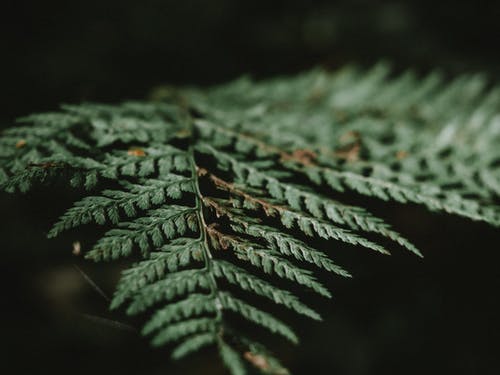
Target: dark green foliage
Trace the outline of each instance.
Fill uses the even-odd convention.
[[[437,73],[421,78],[410,72],[388,79],[389,69],[382,63],[366,73],[350,67],[333,74],[315,70],[297,77],[256,83],[245,79],[207,90],[183,89],[159,103],[126,103],[116,106],[98,105],[64,106],[61,113],[36,115],[21,120],[31,124],[6,130],[0,140],[0,184],[5,191],[26,191],[34,185],[56,180],[90,191],[61,217],[49,232],[50,237],[85,224],[107,225],[106,231],[85,256],[99,262],[136,255],[142,258],[123,273],[112,302],[112,308],[125,307],[128,314],[144,314],[147,320],[142,334],[151,335],[153,345],[177,344],[171,356],[178,359],[209,345],[216,345],[225,364],[233,375],[245,374],[249,365],[269,374],[289,373],[265,348],[234,328],[235,319],[243,319],[296,343],[299,339],[292,329],[264,308],[269,301],[317,321],[321,315],[301,301],[298,292],[305,289],[330,298],[330,293],[310,270],[315,267],[346,278],[351,275],[332,260],[333,255],[315,247],[319,239],[363,247],[388,255],[389,251],[377,241],[384,238],[420,256],[419,250],[384,221],[363,208],[341,202],[343,193],[349,191],[381,199],[421,204],[432,210],[446,212],[500,226],[500,89],[485,90],[485,80],[479,76],[463,76],[446,85]]]

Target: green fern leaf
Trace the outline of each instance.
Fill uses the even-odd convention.
[[[317,69],[300,75],[257,82],[244,78],[221,86],[203,89],[183,88],[165,102],[128,102],[118,105],[83,104],[63,106],[60,112],[34,115],[23,118],[20,125],[4,131],[0,137],[0,189],[13,193],[60,182],[82,194],[51,228],[49,238],[85,225],[95,225],[100,236],[85,257],[98,262],[136,256],[119,281],[110,308],[123,308],[129,315],[141,315],[146,321],[141,333],[152,337],[152,345],[176,344],[171,356],[176,360],[210,345],[216,347],[231,375],[244,375],[250,366],[264,373],[283,375],[290,374],[266,348],[252,339],[242,320],[297,344],[299,338],[286,322],[286,314],[292,312],[317,321],[322,317],[302,301],[304,289],[328,298],[332,295],[311,269],[319,269],[344,277],[352,276],[334,261],[330,245],[367,248],[387,255],[392,242],[421,257],[419,249],[382,218],[349,201],[361,195],[385,201],[419,204],[433,211],[454,214],[500,227],[500,131],[499,124],[500,88],[490,88],[482,75],[464,75],[448,83],[437,72],[421,78],[411,70],[393,78],[389,66],[382,62],[366,72],[351,66],[332,73]],[[285,308],[271,313],[269,302]]]

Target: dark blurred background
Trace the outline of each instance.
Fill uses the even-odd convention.
[[[0,19],[2,55],[0,128],[12,125],[17,116],[56,108],[60,102],[100,101],[107,102],[146,98],[152,88],[164,84],[214,85],[247,73],[257,78],[297,72],[318,65],[333,69],[351,61],[367,67],[383,58],[392,61],[397,70],[412,66],[423,73],[436,66],[451,74],[484,71],[497,83],[500,76],[500,1],[380,1],[370,0],[330,1],[142,0],[32,1],[3,1]],[[323,302],[313,299],[326,320],[321,324],[297,320],[303,341],[297,349],[277,340],[273,348],[296,374],[499,374],[500,304],[499,231],[468,220],[430,213],[423,209],[368,201],[362,203],[384,216],[424,251],[424,261],[396,250],[392,257],[377,256],[352,248],[341,257],[356,278],[346,281],[330,280],[334,301]],[[93,233],[70,233],[54,241],[44,239],[51,222],[71,203],[72,193],[39,191],[20,197],[0,195],[1,223],[0,285],[2,296],[2,357],[3,374],[23,374],[35,371],[57,374],[224,374],[211,350],[180,363],[170,363],[165,350],[153,350],[133,332],[92,317],[103,317],[134,324],[123,316],[106,312],[107,302],[85,281],[75,264],[109,294],[119,274],[119,264],[109,276],[108,265],[92,265],[72,255],[72,243],[80,240],[83,250],[91,246]]]

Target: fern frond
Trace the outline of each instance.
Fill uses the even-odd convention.
[[[291,256],[300,261],[304,261],[315,264],[316,266],[341,276],[348,277],[352,276],[348,272],[341,267],[333,263],[330,257],[324,253],[313,248],[301,241],[291,236],[275,230],[267,226],[255,224],[247,225],[233,225],[232,227],[235,231],[242,232],[257,238],[261,238],[265,240],[269,246],[286,256]]]
[[[218,260],[213,262],[213,273],[217,278],[221,278],[234,285],[239,287],[244,290],[251,292],[271,300],[278,304],[282,304],[298,313],[316,320],[322,320],[319,314],[304,304],[294,295],[286,290],[280,289],[265,281],[249,273],[243,269],[228,262],[223,260]]]
[[[132,301],[128,309],[129,314],[133,314],[144,311],[148,308],[159,302],[166,301],[170,301],[177,297],[196,292],[200,290],[209,290],[209,277],[206,273],[195,270],[186,270],[166,275],[159,281],[149,284],[149,281],[143,273],[132,268],[131,272],[125,273],[117,288],[115,295],[112,302],[111,308],[119,308],[128,298]],[[158,274],[154,273],[153,278]]]
[[[203,333],[201,334],[197,334],[187,338],[172,351],[171,357],[176,360],[180,359],[199,350],[203,347],[215,344],[216,340],[215,336],[211,333]]]
[[[171,303],[160,309],[155,313],[145,325],[142,330],[143,334],[147,335],[171,323],[208,313],[215,313],[216,309],[215,300],[210,295],[204,294],[192,294],[178,302]]]
[[[210,146],[202,145],[200,151],[208,151],[221,162],[229,162],[232,170],[241,181],[251,186],[265,189],[274,200],[290,205],[289,207],[255,197],[215,177],[211,177],[217,186],[222,187],[242,197],[245,203],[249,202],[244,208],[261,207],[267,216],[272,216],[277,213],[285,227],[290,228],[296,226],[308,236],[317,235],[322,238],[339,240],[350,244],[363,246],[384,253],[388,253],[384,248],[362,237],[338,227],[323,219],[324,215],[322,209],[329,213],[333,208],[323,201],[320,196],[302,190],[290,184],[282,183],[276,178],[260,171],[248,164],[239,161],[222,152],[217,151]]]
[[[222,359],[226,367],[228,368],[232,375],[246,375],[247,373],[244,362],[243,361],[241,355],[230,346],[223,341],[221,339],[218,343],[219,352]]]
[[[258,82],[245,78],[221,86],[201,90],[184,87],[165,103],[129,102],[118,105],[81,104],[63,106],[61,112],[34,115],[21,119],[22,125],[4,131],[0,137],[0,189],[14,193],[57,182],[81,192],[82,197],[60,217],[49,232],[49,237],[88,224],[105,229],[85,257],[102,262],[135,255],[138,259],[123,272],[112,300],[111,309],[124,308],[129,315],[143,315],[146,322],[141,333],[152,337],[153,345],[176,344],[171,356],[176,360],[210,345],[216,346],[224,363],[233,375],[246,375],[248,366],[275,375],[290,374],[279,361],[244,329],[238,329],[242,319],[297,344],[299,338],[283,319],[265,308],[269,302],[283,307],[281,314],[291,312],[320,321],[320,315],[301,300],[305,289],[327,298],[332,295],[311,269],[319,269],[344,277],[352,276],[333,260],[335,248],[344,245],[364,247],[387,255],[392,242],[420,256],[420,250],[382,218],[361,207],[344,201],[348,192],[388,201],[419,204],[433,211],[450,213],[500,226],[500,129],[499,124],[500,88],[489,88],[483,75],[465,75],[447,83],[437,71],[423,78],[410,71],[391,78],[389,66],[384,62],[367,71],[350,66],[331,74],[317,69],[301,75]]]
[[[92,259],[96,261],[117,259],[117,258],[130,255],[134,246],[137,246],[143,254],[147,254],[154,249],[164,246],[165,240],[173,239],[184,235],[189,231],[196,232],[197,228],[197,224],[194,209],[190,207],[178,206],[173,205],[167,208],[162,208],[149,211],[143,216],[131,222],[122,222],[118,223],[118,228],[111,229],[96,243],[92,249],[86,256],[88,259]],[[171,242],[167,248],[175,249],[179,246]]]
[[[124,183],[124,190],[104,190],[101,196],[93,196],[87,197],[75,203],[74,207],[68,210],[53,227],[49,233],[49,237],[53,237],[66,230],[85,224],[93,222],[97,224],[103,225],[109,222],[115,224],[119,222],[120,216],[131,217],[137,216],[137,212],[141,210],[146,210],[150,208],[164,203],[168,198],[177,199],[181,198],[183,192],[192,192],[191,180],[189,178],[172,175],[169,179],[155,180],[145,180],[142,185]]]
[[[280,256],[280,253],[271,249],[263,248],[256,243],[251,242],[238,237],[225,235],[212,227],[207,232],[212,240],[211,244],[216,249],[222,249],[226,250],[230,247],[234,252],[237,258],[249,262],[254,266],[261,269],[266,273],[276,275],[282,278],[297,282],[298,284],[306,286],[312,289],[319,294],[327,297],[331,297],[329,291],[320,283],[312,277],[309,271],[300,268]]]
[[[189,335],[201,333],[206,332],[213,332],[216,328],[213,320],[208,318],[199,318],[195,319],[190,319],[176,323],[172,324],[165,328],[160,330],[152,340],[152,344],[155,346],[161,346],[171,342],[177,341],[182,338]]]
[[[291,328],[275,318],[270,314],[258,309],[239,299],[231,296],[229,293],[219,293],[218,299],[224,309],[234,312],[241,315],[246,319],[256,324],[264,327],[273,333],[278,333],[294,343],[298,343],[298,338]]]

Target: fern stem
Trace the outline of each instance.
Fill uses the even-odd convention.
[[[207,272],[210,283],[210,295],[215,299],[216,311],[216,322],[221,325],[222,323],[222,305],[218,297],[218,288],[216,279],[212,270],[212,262],[213,256],[210,250],[207,234],[207,225],[203,210],[203,196],[200,189],[198,175],[197,166],[195,161],[194,150],[193,146],[190,146],[188,151],[190,156],[190,166],[193,179],[196,204],[195,208],[200,230],[200,235],[199,239],[202,244],[204,265],[205,272]]]

